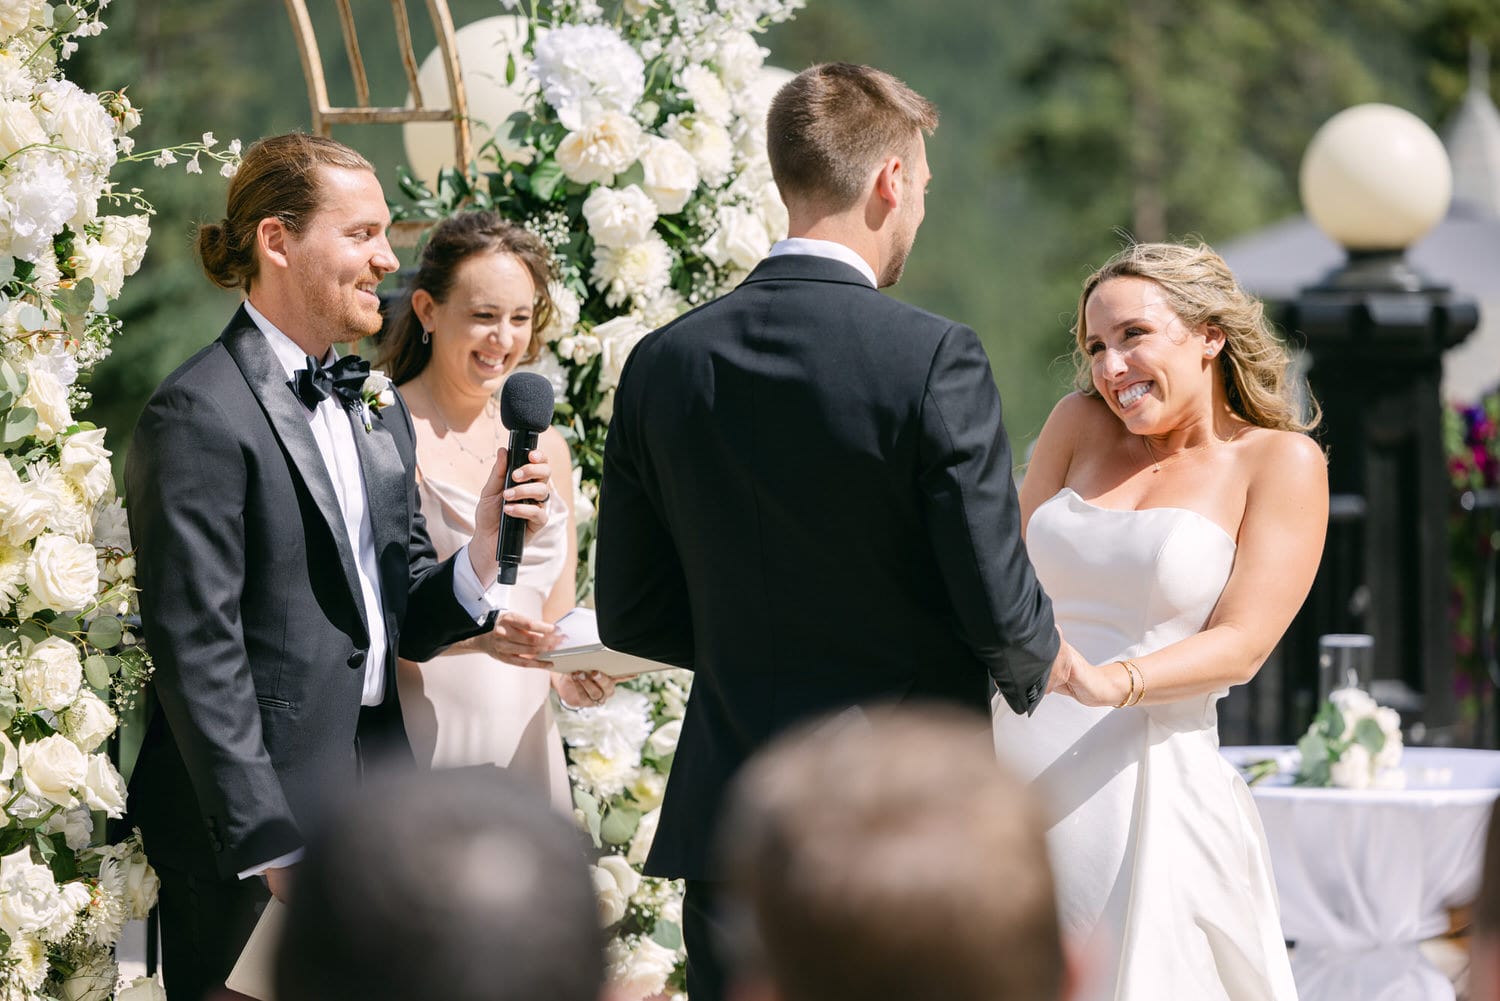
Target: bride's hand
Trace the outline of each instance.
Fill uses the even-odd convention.
[[[1060,689],[1085,706],[1114,708],[1120,705],[1131,692],[1130,677],[1126,668],[1117,660],[1100,665],[1095,665],[1082,662],[1076,664],[1070,678]]]

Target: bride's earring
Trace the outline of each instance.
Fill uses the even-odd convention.
[[[425,328],[424,327],[421,340],[422,344],[426,345],[430,343],[431,335],[431,331]]]

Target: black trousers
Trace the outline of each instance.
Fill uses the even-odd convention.
[[[723,886],[718,881],[686,880],[682,928],[687,955],[687,988],[690,1001],[723,1001],[728,984],[728,972],[721,946],[725,930],[718,911],[718,900]]]
[[[160,880],[159,911],[163,959],[162,972],[169,1001],[201,1001],[220,992],[271,894],[260,878],[222,880],[163,868],[156,871]]]

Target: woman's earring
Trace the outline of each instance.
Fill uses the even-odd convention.
[[[431,331],[425,328],[424,327],[421,340],[423,344],[426,345],[430,343]]]

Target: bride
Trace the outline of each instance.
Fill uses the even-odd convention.
[[[1218,754],[1215,704],[1232,685],[1249,682],[1291,621],[1311,586],[1323,546],[1328,502],[1326,464],[1287,378],[1288,356],[1270,332],[1259,303],[1240,289],[1224,261],[1208,247],[1142,243],[1125,249],[1084,283],[1077,324],[1078,391],[1059,402],[1043,429],[1019,496],[1029,553],[1055,609],[1060,630],[1088,662],[1029,718],[998,711],[994,720],[997,752],[1042,792],[1055,818],[1049,834],[1064,929],[1107,958],[1102,995],[1122,1001],[1279,1001],[1296,998],[1264,838],[1247,786]]]

